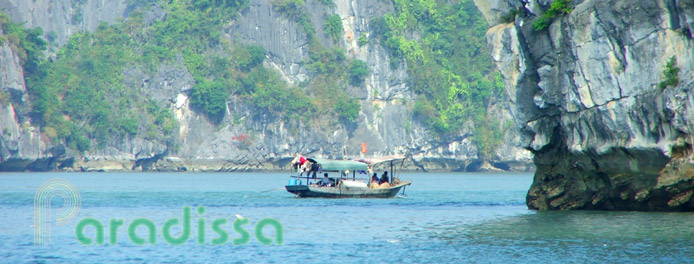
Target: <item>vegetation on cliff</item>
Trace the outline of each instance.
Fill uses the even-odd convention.
[[[678,85],[680,80],[678,75],[680,70],[679,67],[676,66],[677,62],[676,58],[673,55],[667,63],[666,62],[665,68],[663,71],[663,78],[664,80],[659,83],[659,88],[663,89],[669,86],[673,86],[673,87]]]
[[[309,57],[305,64],[314,77],[299,86],[312,96],[317,111],[313,116],[337,116],[339,121],[346,124],[356,121],[361,106],[356,98],[352,98],[344,92],[348,85],[360,86],[368,72],[368,66],[362,61],[347,59],[342,48],[336,47],[331,49],[322,44],[311,21],[303,0],[274,0],[272,4],[274,9],[279,11],[289,19],[293,20],[300,24],[306,34],[309,45]],[[327,38],[331,39],[333,43],[337,42],[343,34],[343,25],[338,14],[326,15],[326,21],[323,28],[323,32]],[[330,1],[319,1],[330,8],[335,4]],[[331,119],[322,118],[323,121]]]
[[[303,0],[276,0],[272,2],[274,8],[299,24],[307,36],[309,55],[304,64],[311,77],[306,81],[290,87],[278,73],[263,66],[266,53],[262,46],[233,44],[221,36],[222,27],[232,22],[238,12],[249,6],[247,0],[165,1],[150,0],[144,3],[132,1],[133,10],[122,22],[100,25],[95,31],[75,34],[48,60],[43,55],[46,46],[41,29],[25,29],[22,25],[12,23],[4,14],[0,18],[4,34],[0,38],[0,43],[10,42],[22,57],[31,101],[31,118],[48,138],[82,151],[117,143],[135,136],[170,143],[175,135],[176,122],[166,103],[148,99],[148,80],[136,79],[132,76],[155,76],[163,65],[184,65],[195,81],[189,92],[191,106],[214,122],[221,122],[227,112],[228,99],[232,97],[251,108],[254,118],[294,120],[302,122],[337,122],[348,124],[357,120],[361,107],[358,100],[347,95],[345,91],[350,86],[362,86],[370,70],[366,61],[347,59],[339,42],[344,31],[341,18],[335,14],[326,14],[324,27],[316,30]],[[488,118],[486,110],[493,96],[500,96],[503,86],[484,48],[486,24],[471,1],[450,2],[394,0],[395,12],[372,20],[372,39],[361,35],[358,42],[361,46],[376,41],[387,48],[392,56],[392,67],[406,63],[410,78],[409,85],[419,97],[410,106],[419,121],[430,125],[439,137],[447,137],[460,132],[467,121],[472,120],[475,125],[476,142],[483,156],[500,141],[502,135],[499,123]],[[151,19],[147,12],[154,1],[166,13],[165,19]],[[334,8],[334,2],[326,0],[319,3]]]
[[[265,50],[258,46],[232,46],[221,41],[220,33],[222,24],[232,19],[237,12],[247,6],[247,1],[175,1],[161,3],[162,8],[167,11],[167,18],[146,25],[143,20],[144,11],[134,11],[123,22],[110,25],[102,24],[92,33],[77,33],[50,59],[43,59],[45,44],[41,38],[41,29],[26,29],[2,16],[3,27],[7,33],[3,38],[15,42],[24,63],[28,90],[33,103],[32,118],[46,136],[57,142],[63,141],[72,148],[82,151],[90,149],[93,141],[103,148],[107,142],[118,142],[129,137],[140,135],[148,139],[168,142],[176,125],[171,110],[145,96],[144,84],[133,87],[124,87],[125,70],[139,70],[153,76],[162,64],[175,64],[179,57],[196,81],[190,92],[192,106],[204,113],[213,121],[220,121],[226,111],[226,100],[232,93],[242,97],[260,112],[287,113],[306,111],[311,105],[309,98],[290,89],[276,74],[262,67]],[[140,84],[144,80],[133,80],[133,83]],[[210,52],[218,47],[222,52]]]
[[[41,28],[25,29],[22,24],[13,23],[8,16],[1,12],[0,13],[0,28],[3,34],[0,37],[0,45],[9,44],[18,55],[22,61],[23,68],[29,73],[35,73],[38,69],[39,64],[41,60],[43,50],[46,48],[46,41],[42,39],[43,31]]]
[[[334,42],[338,42],[340,39],[342,35],[343,30],[342,21],[338,14],[334,14],[332,15],[327,17],[327,18],[324,25],[324,30],[325,34],[329,36]]]
[[[486,110],[493,96],[501,96],[503,84],[498,73],[494,73],[491,59],[485,51],[485,33],[488,26],[471,1],[463,1],[452,3],[429,0],[412,1],[394,0],[395,12],[372,20],[371,25],[380,43],[388,48],[394,58],[392,67],[404,61],[410,74],[410,87],[419,95],[413,107],[415,115],[422,121],[430,125],[436,133],[443,137],[456,133],[462,129],[465,122],[472,120],[475,124],[475,134],[480,136],[473,138],[483,155],[500,143],[503,133],[489,133],[500,130],[499,123],[487,116]]]
[[[57,141],[64,140],[68,146],[82,151],[89,149],[92,138],[101,148],[108,142],[115,142],[139,134],[146,138],[163,141],[171,137],[175,122],[170,111],[141,95],[146,93],[142,87],[124,87],[124,70],[129,69],[139,69],[149,73],[155,71],[161,63],[171,61],[181,53],[185,64],[198,82],[193,89],[193,102],[211,116],[219,112],[219,102],[226,99],[211,99],[229,92],[219,88],[221,80],[211,80],[212,84],[206,79],[216,75],[218,56],[214,55],[202,56],[198,54],[220,44],[219,27],[227,17],[246,5],[245,1],[207,1],[162,3],[168,14],[166,20],[160,20],[151,25],[144,25],[142,11],[134,11],[124,22],[111,25],[102,24],[92,33],[77,33],[49,60],[38,60],[35,67],[25,67],[28,91],[33,101],[32,119],[41,126],[42,131],[47,137]]]
[[[561,15],[565,15],[571,13],[573,10],[572,0],[556,0],[551,3],[550,8],[537,19],[533,24],[533,28],[537,31],[543,30],[548,27],[554,18]]]

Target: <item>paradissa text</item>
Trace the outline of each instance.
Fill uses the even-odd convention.
[[[75,232],[77,240],[84,245],[104,245],[104,240],[105,228],[103,223],[97,219],[93,218],[84,218],[76,224]],[[145,218],[136,218],[130,222],[127,228],[128,237],[133,244],[138,245],[143,245],[147,244],[154,245],[157,241],[157,228],[155,224],[152,220]],[[177,237],[171,234],[171,228],[177,225],[181,224],[180,218],[171,218],[165,221],[161,229],[163,240],[172,245],[181,245],[187,242],[191,236],[191,206],[183,207],[182,224],[182,233]],[[278,220],[271,218],[264,218],[257,222],[254,229],[255,237],[258,242],[264,245],[271,245],[274,241],[263,234],[263,229],[267,226],[274,227],[275,233],[275,245],[283,245],[283,229],[282,225]],[[250,224],[250,219],[241,217],[236,219],[233,223],[233,229],[240,237],[232,239],[233,245],[244,245],[249,243],[251,239],[251,234],[242,226]],[[209,242],[213,245],[222,245],[229,242],[229,232],[220,227],[228,222],[226,218],[218,218],[211,222],[211,229],[219,237],[212,238]],[[118,228],[125,225],[124,219],[110,219],[108,224],[109,230],[109,245],[117,245],[118,241]],[[206,241],[205,218],[197,218],[197,241],[199,245],[205,245]],[[146,238],[137,236],[136,230],[140,226],[144,226],[147,230],[148,234]],[[85,235],[85,230],[89,226],[93,226],[96,230],[94,239],[90,238]],[[205,212],[205,207],[199,206],[197,210],[198,215],[202,216]]]

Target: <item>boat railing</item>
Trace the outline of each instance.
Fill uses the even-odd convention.
[[[331,173],[328,178],[340,180],[346,180],[363,182],[370,185],[372,177],[369,175],[371,172],[370,167],[374,165],[373,161],[351,160],[340,161],[315,158],[308,158],[308,161],[314,162],[314,164],[318,164],[318,170],[313,169],[307,172],[301,170],[296,164],[290,165],[290,179],[295,179],[292,184],[297,184],[302,185],[302,178],[306,180],[306,184],[309,184],[313,178],[313,180],[319,180],[323,178],[322,173]],[[390,161],[391,167],[389,173],[393,176],[388,177],[389,183],[393,183],[393,179],[395,176],[393,165],[392,158],[384,161]],[[363,176],[358,178],[357,175]],[[388,172],[387,168],[385,171]]]
[[[367,182],[371,179],[369,178],[354,178],[349,176],[345,176],[339,177],[341,176],[336,177],[332,176],[329,176],[329,178],[334,178],[344,180],[350,180],[367,181]],[[310,176],[302,175],[301,176],[297,175],[290,175],[289,178],[305,179],[312,180],[310,179],[319,180],[324,177],[316,177],[314,178]]]

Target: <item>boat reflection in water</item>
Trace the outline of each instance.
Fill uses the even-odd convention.
[[[389,156],[387,157],[353,160],[333,160],[318,158],[308,158],[308,162],[315,163],[306,175],[302,175],[298,170],[293,167],[289,182],[285,187],[288,192],[295,194],[299,197],[344,198],[393,198],[402,190],[412,182],[400,180],[395,171],[395,166],[398,162],[401,170],[406,157],[398,156]],[[385,166],[385,172],[391,176],[382,177],[384,181],[380,182],[371,181],[370,172],[384,164]],[[320,177],[315,177],[317,173]]]

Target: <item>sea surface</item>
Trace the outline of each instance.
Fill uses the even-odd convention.
[[[400,178],[414,181],[404,194],[392,199],[300,199],[282,189],[288,180],[287,174],[278,173],[1,173],[0,181],[0,263],[44,262],[97,263],[114,262],[125,263],[192,262],[217,263],[694,263],[694,213],[662,213],[583,211],[539,212],[528,210],[525,204],[525,195],[532,181],[532,173],[403,173]],[[50,245],[34,245],[35,213],[40,210],[55,217],[69,202],[57,196],[50,200],[51,208],[34,205],[35,194],[41,184],[53,178],[60,178],[71,182],[80,194],[79,212],[71,222],[59,226],[56,219],[46,219],[38,225],[51,226]],[[170,245],[162,237],[162,227],[167,219],[181,218],[184,206],[192,207],[190,240],[179,246]],[[227,231],[231,239],[242,236],[231,225],[238,217],[248,219],[250,223],[242,227],[251,234],[250,243],[236,246],[231,241],[222,245],[212,245],[210,240],[220,237],[210,228],[215,219],[227,219],[228,223],[220,227]],[[86,218],[95,218],[105,225],[105,245],[82,245],[75,236],[77,223]],[[149,219],[156,224],[156,241],[154,245],[135,245],[127,234],[126,228],[136,217]],[[283,225],[283,245],[263,245],[254,236],[254,226],[264,218],[274,218]],[[124,219],[124,224],[117,232],[118,244],[109,245],[109,219]],[[199,220],[205,224],[205,243],[199,244],[197,234]],[[263,234],[274,239],[274,227],[264,227]],[[85,229],[85,236],[95,238],[95,229],[91,226]],[[141,237],[147,237],[147,228],[139,227],[136,234]],[[174,236],[181,234],[180,224],[171,229]],[[206,209],[202,214],[196,211],[199,206]]]

